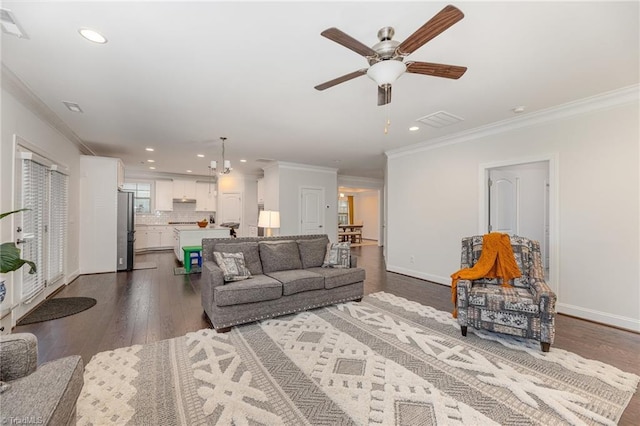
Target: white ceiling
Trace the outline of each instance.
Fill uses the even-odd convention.
[[[147,2],[2,1],[2,7],[12,11],[29,38],[20,39],[2,34],[2,62],[77,134],[96,154],[123,158],[127,170],[148,170],[147,159],[155,159],[158,172],[206,174],[210,159],[220,160],[219,136],[228,136],[227,155],[238,172],[261,172],[262,158],[337,168],[340,174],[367,177],[383,177],[384,151],[434,139],[514,117],[513,107],[526,105],[524,114],[639,83],[639,2],[454,2],[466,17],[408,57],[414,60],[468,66],[468,71],[459,81],[405,73],[394,85],[391,106],[378,108],[375,82],[363,76],[319,93],[313,86],[367,66],[365,58],[319,35],[325,28],[336,27],[369,46],[377,43],[376,33],[382,26],[393,26],[401,42],[448,3],[432,2]],[[423,125],[418,132],[407,131],[417,118],[442,110],[460,116],[465,120],[440,130]],[[80,27],[91,27],[103,33],[109,40],[104,46],[88,42],[77,34]],[[77,102],[85,113],[70,113],[61,101]],[[382,132],[387,116],[392,120],[388,135]],[[151,155],[143,149],[149,145],[156,149]]]

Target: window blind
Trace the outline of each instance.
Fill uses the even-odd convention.
[[[46,220],[48,216],[47,201],[47,182],[48,168],[43,165],[31,160],[25,159],[22,163],[22,208],[30,209],[23,212],[22,229],[22,238],[26,241],[20,245],[22,258],[33,261],[37,267],[37,273],[29,274],[29,267],[22,268],[22,281],[21,302],[28,302],[45,288],[44,248],[46,228]]]
[[[67,226],[67,221],[68,177],[60,172],[54,170],[50,172],[49,192],[50,194],[49,212],[48,247],[48,260],[47,283],[52,283],[64,277],[64,266]]]

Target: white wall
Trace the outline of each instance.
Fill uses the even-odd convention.
[[[239,193],[242,197],[242,220],[239,228],[237,232],[239,236],[249,236],[249,226],[256,226],[258,213],[257,198],[257,177],[253,175],[245,175],[235,172],[229,174],[220,176],[217,184],[218,194],[216,221],[219,225],[223,221],[225,205],[222,201],[222,194],[227,193]]]
[[[300,164],[278,162],[264,169],[265,195],[265,210],[280,210],[280,230],[273,230],[273,235],[298,235],[300,231],[300,195],[301,187],[311,187],[324,189],[324,226],[331,241],[337,241],[337,201],[338,197],[337,186],[337,170]]]
[[[380,231],[379,216],[379,191],[367,191],[363,192],[354,193],[354,220],[357,224],[361,220],[363,224],[362,235],[363,239],[379,240]]]
[[[69,215],[67,247],[67,257],[65,267],[65,283],[69,282],[79,274],[79,225],[78,221],[79,213],[79,172],[80,152],[79,148],[50,125],[41,119],[26,107],[11,93],[7,91],[3,85],[1,96],[2,101],[1,116],[0,176],[1,182],[0,211],[5,212],[15,210],[14,199],[14,150],[13,135],[16,134],[29,143],[31,148],[39,154],[52,160],[56,163],[66,165],[69,169],[63,171],[69,175],[68,201],[69,205]],[[9,216],[0,222],[0,241],[4,242],[14,240],[13,225],[13,218]],[[10,305],[13,294],[11,274],[6,276],[8,291],[8,296],[3,303],[3,308]]]
[[[479,171],[480,164],[546,155],[556,155],[558,192],[557,254],[558,272],[553,285],[558,287],[559,311],[590,319],[640,331],[640,234],[639,117],[638,94],[636,89],[620,94],[619,102],[612,96],[587,101],[534,118],[525,127],[503,125],[504,131],[496,128],[444,142],[430,148],[426,146],[388,153],[388,269],[446,284],[450,282],[449,276],[460,268],[460,239],[478,233],[480,196]]]

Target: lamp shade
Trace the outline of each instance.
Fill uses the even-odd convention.
[[[280,216],[279,211],[272,211],[264,210],[259,212],[259,216],[258,223],[258,227],[269,228],[280,228]]]
[[[396,60],[383,60],[372,65],[367,71],[367,76],[376,82],[378,86],[382,86],[386,84],[393,84],[406,70],[406,66],[403,62]]]

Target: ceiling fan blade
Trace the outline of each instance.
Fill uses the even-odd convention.
[[[336,85],[366,74],[367,69],[362,69],[342,76],[326,82],[319,85],[315,86],[315,89],[321,91],[327,89]]]
[[[467,71],[467,67],[434,63],[420,62],[409,62],[407,65],[407,72],[412,73],[455,79],[459,78]]]
[[[366,57],[371,56],[378,56],[377,52],[347,34],[336,28],[332,27],[322,32],[321,35],[361,55]]]
[[[452,5],[448,5],[400,44],[395,51],[405,56],[413,52],[423,45],[443,32],[454,24],[462,19],[464,15],[459,9]]]
[[[392,87],[391,85],[387,85],[384,87],[378,86],[378,106],[382,106],[387,104],[391,102],[391,96],[392,90],[391,92]]]

